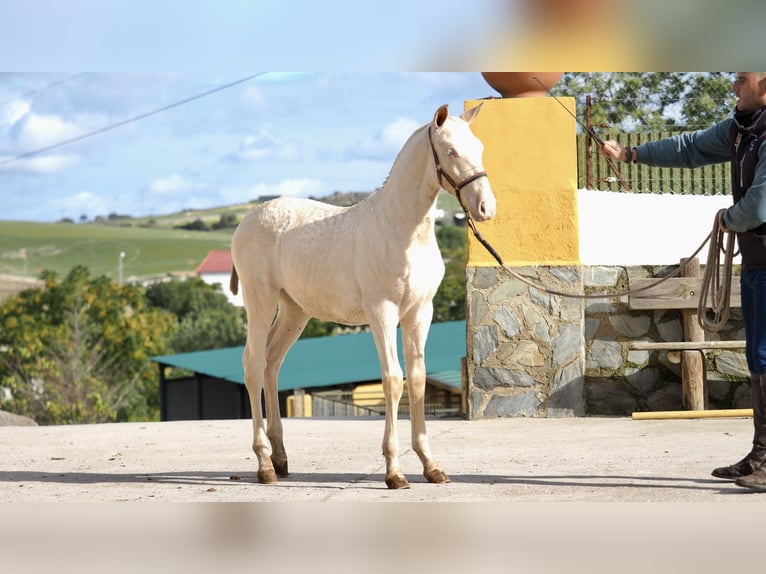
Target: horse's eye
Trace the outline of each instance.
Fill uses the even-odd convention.
[[[454,148],[448,148],[447,153],[448,156],[454,158],[458,157],[458,155]]]

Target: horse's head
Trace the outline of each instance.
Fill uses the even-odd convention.
[[[432,123],[429,127],[429,134],[439,182],[444,189],[457,197],[463,207],[475,221],[483,221],[493,218],[496,212],[496,201],[491,189],[486,173],[483,168],[482,160],[483,144],[472,132],[469,126],[481,109],[481,103],[458,117],[448,115],[448,109],[446,105],[441,106],[436,112]]]

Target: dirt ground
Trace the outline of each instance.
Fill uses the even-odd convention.
[[[428,422],[432,450],[453,482],[436,486],[426,482],[409,443],[409,421],[400,421],[401,462],[412,488],[393,492],[383,485],[382,420],[286,419],[284,425],[291,474],[274,485],[257,484],[255,459],[250,449],[251,425],[248,420],[113,424],[48,427],[0,426],[0,570],[10,572],[123,572],[166,570],[186,573],[263,570],[375,574],[399,570],[423,572],[628,573],[726,572],[744,549],[761,547],[766,496],[710,477],[712,467],[735,461],[749,449],[753,420],[749,418],[635,421],[623,418],[436,420]]]
[[[420,462],[409,446],[409,420],[399,421],[401,465],[412,486],[409,490],[391,491],[383,483],[385,465],[381,453],[383,419],[284,419],[290,476],[271,486],[256,483],[257,464],[251,449],[251,424],[248,420],[133,423],[41,427],[0,426],[0,499],[4,501],[67,501],[71,502],[164,501],[258,502],[313,501],[417,502],[422,501],[602,502],[723,501],[736,503],[766,500],[766,493],[754,493],[710,476],[711,468],[734,462],[749,451],[753,421],[748,418],[635,421],[627,418],[501,419],[478,421],[434,420],[427,423],[433,452],[453,482],[441,485],[428,484],[423,477]]]

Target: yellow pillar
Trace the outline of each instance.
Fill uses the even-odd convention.
[[[584,307],[582,299],[557,296],[528,286],[500,268],[495,260],[469,230],[467,278],[467,365],[469,418],[489,418],[509,416],[583,416],[586,411],[584,384]],[[497,216],[488,222],[477,224],[478,230],[500,255],[506,264],[542,286],[577,293],[582,291],[582,270],[579,258],[579,238],[577,202],[576,121],[560,103],[549,97],[481,100],[484,105],[471,128],[484,145],[483,163],[497,201]],[[561,103],[574,114],[574,99],[562,97]],[[475,106],[480,101],[466,101],[466,109]]]
[[[482,102],[483,108],[472,125],[472,130],[484,144],[483,162],[498,204],[497,215],[493,220],[476,225],[482,235],[498,252],[506,264],[513,266],[546,265],[579,265],[579,238],[577,204],[577,186],[576,129],[575,121],[557,101],[550,97],[476,100],[465,101],[466,110]],[[468,266],[479,267],[497,265],[496,261],[469,232],[468,249]],[[575,108],[573,98],[565,97],[558,100],[574,114]]]

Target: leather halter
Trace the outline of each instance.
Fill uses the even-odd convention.
[[[452,177],[442,168],[432,139],[432,126],[429,126],[429,140],[435,163],[439,184],[442,185],[442,178],[446,180],[453,188],[458,199],[462,206],[462,202],[460,198],[460,192],[464,187],[477,180],[483,177],[488,177],[486,171],[478,172],[469,176],[460,183],[456,183]]]

